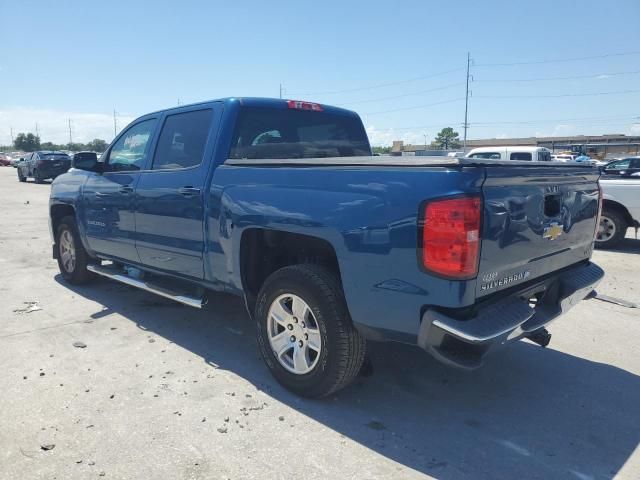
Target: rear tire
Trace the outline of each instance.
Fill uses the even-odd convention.
[[[20,182],[26,182],[27,178],[24,176],[23,175],[20,168],[17,168],[17,173],[19,181]]]
[[[614,209],[608,209],[604,208],[600,217],[600,222],[596,236],[595,245],[598,248],[613,248],[619,244],[625,237],[628,225],[625,219],[621,213]]]
[[[44,179],[42,179],[38,171],[36,169],[34,172],[34,177],[35,183],[40,184],[42,184],[44,181]]]
[[[60,271],[64,279],[70,283],[75,284],[83,284],[88,282],[92,278],[92,274],[86,269],[89,262],[89,256],[83,246],[78,231],[74,217],[70,216],[66,216],[60,222],[57,228],[56,239],[57,259]]]
[[[365,357],[366,341],[353,326],[339,282],[335,275],[323,267],[305,264],[285,267],[275,272],[267,278],[258,295],[255,314],[258,342],[263,359],[275,379],[286,388],[301,396],[314,398],[327,396],[345,387],[357,376]],[[278,339],[282,335],[282,344],[278,346]]]

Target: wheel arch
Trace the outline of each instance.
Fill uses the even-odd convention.
[[[75,209],[72,205],[60,203],[61,204],[54,204],[50,206],[50,214],[51,226],[53,237],[55,243],[55,236],[60,222],[64,217],[69,216],[76,218],[76,213]]]
[[[603,201],[603,213],[607,209],[615,210],[622,215],[626,222],[628,226],[634,226],[634,221],[631,215],[626,207],[622,204],[614,200],[609,199],[605,198]]]
[[[243,231],[240,242],[239,260],[240,264],[240,278],[248,310],[252,315],[257,295],[266,278],[277,270],[287,266],[306,263],[320,265],[334,273],[342,289],[340,269],[336,250],[328,240],[313,236],[282,230],[253,227]]]

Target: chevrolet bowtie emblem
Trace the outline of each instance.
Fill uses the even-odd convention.
[[[554,240],[560,236],[563,232],[563,225],[557,223],[553,223],[544,229],[543,234],[543,238],[548,238],[546,239]]]

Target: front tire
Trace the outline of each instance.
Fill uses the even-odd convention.
[[[623,215],[616,210],[612,209],[603,209],[602,213],[600,217],[600,221],[596,235],[595,244],[596,248],[615,248],[625,237],[628,225]]]
[[[286,388],[304,397],[321,397],[329,395],[347,386],[357,375],[364,361],[366,346],[365,340],[355,328],[350,318],[342,291],[336,276],[326,269],[315,265],[296,265],[280,269],[269,276],[258,294],[255,317],[257,324],[258,342],[263,359],[275,379]]]
[[[89,262],[89,257],[81,242],[75,221],[72,216],[67,216],[62,219],[57,228],[56,240],[57,258],[60,272],[65,280],[73,284],[80,284],[87,283],[92,277],[91,273],[86,269]]]
[[[19,168],[17,168],[17,173],[19,181],[20,182],[26,182],[27,178],[23,175],[21,169]]]

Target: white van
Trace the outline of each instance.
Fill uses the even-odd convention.
[[[505,146],[501,147],[483,147],[470,150],[465,158],[474,158],[489,159],[506,160],[529,161],[551,161],[551,152],[548,148],[540,147],[514,146]]]

